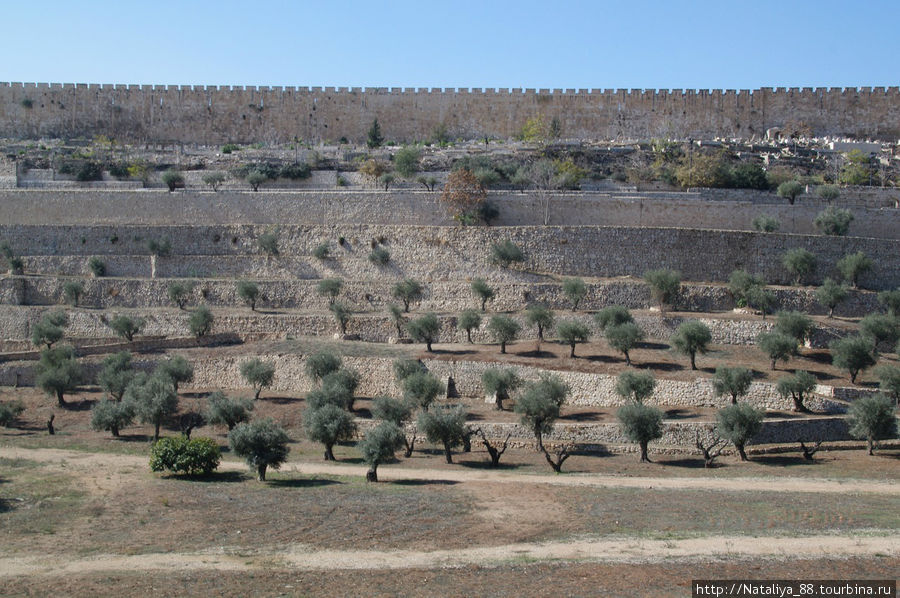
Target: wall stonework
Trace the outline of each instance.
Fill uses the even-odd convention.
[[[589,139],[668,137],[697,138],[762,136],[769,127],[803,122],[815,136],[833,135],[894,140],[900,136],[900,90],[896,88],[764,88],[752,90],[467,89],[327,88],[0,83],[0,136],[36,138],[106,135],[121,140],[217,144],[227,142],[288,142],[298,137],[310,140],[364,139],[372,120],[377,117],[387,137],[408,141],[428,138],[437,125],[444,125],[453,137],[514,137],[531,116],[559,120],[563,137]]]
[[[409,191],[374,192],[314,191],[207,192],[189,191],[174,193],[151,190],[132,191],[20,190],[0,192],[0,221],[9,224],[62,224],[73,225],[120,224],[169,225],[185,223],[283,225],[394,224],[400,214],[405,225],[458,227],[439,199],[440,193]],[[825,208],[825,201],[804,196],[792,206],[769,192],[707,189],[697,193],[629,193],[563,192],[551,196],[550,225],[572,224],[583,226],[654,227],[753,231],[752,219],[765,214],[779,219],[782,233],[817,234],[812,221]],[[843,195],[838,203],[855,215],[849,231],[851,236],[900,239],[900,211],[892,206],[900,199],[900,189],[877,189],[870,192],[883,194],[882,199],[860,204]],[[490,192],[488,199],[500,212],[493,226],[542,226],[543,212],[535,193]]]
[[[365,265],[368,279],[394,279],[412,276],[427,282],[482,276],[495,280],[546,281],[544,273],[567,276],[600,277],[641,276],[649,269],[668,268],[679,270],[686,281],[726,281],[733,270],[743,268],[763,276],[770,284],[790,284],[791,278],[781,264],[781,256],[789,249],[803,247],[817,256],[819,266],[811,283],[819,284],[825,276],[837,277],[836,262],[846,254],[861,250],[876,263],[867,285],[877,290],[900,287],[900,240],[668,228],[571,226],[465,227],[340,224],[323,226],[287,225],[278,226],[280,257],[271,261],[298,256],[306,260],[309,273],[299,267],[297,277],[317,278],[316,272],[349,261],[364,265],[374,240],[382,241],[392,257],[386,268]],[[256,238],[273,227],[258,225],[116,226],[0,225],[0,239],[6,240],[18,255],[29,256],[147,255],[147,239],[170,239],[174,259],[187,260],[203,256],[259,256]],[[523,248],[527,259],[519,268],[503,269],[490,263],[490,245],[508,239]],[[313,265],[313,249],[325,240],[330,243],[337,260]]]

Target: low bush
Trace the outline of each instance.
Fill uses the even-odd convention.
[[[157,472],[166,470],[177,474],[190,475],[210,475],[219,465],[221,456],[219,448],[213,440],[208,438],[197,438],[189,439],[183,436],[174,438],[163,438],[156,442],[151,449],[150,466],[151,470]]]

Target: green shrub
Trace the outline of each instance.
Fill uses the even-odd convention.
[[[161,177],[162,181],[167,187],[170,193],[177,188],[183,188],[185,184],[185,180],[183,175],[181,172],[169,169],[162,173]]]
[[[421,152],[416,146],[405,146],[397,151],[393,158],[394,167],[398,174],[407,179],[412,177],[418,172],[421,158]]]
[[[162,438],[151,447],[150,470],[157,472],[166,470],[177,474],[199,476],[205,476],[211,474],[219,465],[221,456],[219,448],[211,438],[187,438],[183,436],[174,438]]]
[[[16,419],[25,409],[24,404],[18,400],[0,403],[0,426],[6,427],[10,427]]]
[[[658,269],[645,272],[644,277],[645,282],[649,285],[652,298],[656,301],[659,306],[661,311],[664,311],[666,306],[674,304],[678,297],[680,290],[681,276],[680,272],[668,269]]]
[[[223,154],[230,154],[234,152],[238,152],[242,149],[240,145],[231,143],[223,145],[222,150],[221,150]]]
[[[373,248],[368,257],[368,260],[373,264],[380,267],[385,266],[390,262],[390,252],[381,246],[378,246]]]
[[[210,310],[205,306],[199,306],[190,315],[188,324],[190,332],[198,338],[205,336],[211,329],[213,322],[213,316]]]
[[[330,252],[328,243],[321,243],[314,248],[313,255],[316,259],[323,260],[328,259]]]
[[[104,262],[98,257],[94,256],[88,260],[88,267],[94,277],[102,277],[106,275],[106,266]]]
[[[278,234],[274,232],[267,232],[259,235],[257,242],[261,250],[268,256],[275,256],[279,255],[279,250],[278,246],[279,240]]]
[[[817,188],[817,195],[821,198],[828,201],[833,201],[837,199],[840,195],[840,190],[838,186],[832,185],[822,185]]]
[[[846,255],[839,260],[836,265],[838,270],[841,274],[846,282],[850,283],[854,288],[858,288],[858,282],[860,278],[873,269],[874,262],[861,251],[855,253]]]
[[[63,292],[66,302],[74,306],[78,306],[80,299],[84,292],[84,284],[80,281],[67,281],[63,287]]]
[[[509,240],[506,240],[499,243],[492,244],[491,249],[491,262],[505,268],[509,267],[512,263],[520,263],[525,261],[525,257],[524,253],[516,244]]]
[[[814,227],[825,235],[838,236],[842,236],[846,235],[854,218],[853,214],[848,209],[837,208],[834,206],[828,206],[825,210],[818,214],[814,220]]]
[[[794,278],[794,285],[800,285],[804,277],[809,276],[816,271],[817,263],[816,256],[804,248],[795,248],[787,251],[782,257],[782,264],[785,268]]]
[[[777,232],[780,227],[780,222],[777,218],[767,215],[760,215],[753,219],[752,224],[755,230],[761,232]]]

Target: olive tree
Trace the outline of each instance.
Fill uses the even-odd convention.
[[[108,356],[102,361],[100,370],[97,376],[97,383],[101,389],[111,396],[115,401],[120,401],[126,389],[133,379],[135,375],[132,364],[132,355],[127,351],[123,351]]]
[[[537,449],[543,453],[547,461],[556,473],[560,473],[563,462],[568,458],[570,453],[568,447],[564,447],[552,457],[543,442],[543,437],[551,432],[556,421],[559,417],[562,404],[569,392],[569,387],[557,376],[543,374],[541,379],[527,385],[517,400],[514,409],[521,417],[521,423],[531,431],[535,437]]]
[[[275,371],[274,364],[264,362],[258,358],[254,358],[241,364],[240,369],[240,373],[244,380],[254,389],[254,400],[258,400],[262,389],[269,386],[273,383]]]
[[[525,254],[517,245],[510,240],[506,240],[491,245],[491,253],[490,260],[491,262],[506,269],[514,263],[521,263],[525,261]]]
[[[815,255],[803,248],[793,248],[784,253],[781,260],[784,267],[794,278],[794,285],[799,286],[804,278],[812,275],[815,271],[817,267],[817,261]]]
[[[590,335],[590,331],[587,325],[575,320],[560,321],[557,327],[557,333],[561,341],[562,341],[570,346],[570,358],[576,358],[575,350],[577,342],[586,342]]]
[[[677,299],[680,291],[681,277],[680,272],[668,269],[658,269],[645,272],[644,277],[645,282],[649,285],[652,299],[657,302],[661,312],[664,312],[666,307],[672,305]]]
[[[838,283],[829,277],[825,279],[822,285],[818,287],[815,293],[816,300],[821,304],[829,309],[828,319],[833,318],[835,308],[847,299],[848,295],[847,288],[843,285]]]
[[[581,278],[566,278],[562,284],[562,291],[568,299],[573,305],[573,310],[577,310],[580,303],[585,297],[587,294],[587,286]]]
[[[229,444],[234,454],[245,459],[249,466],[256,471],[258,480],[265,481],[267,468],[279,469],[286,460],[290,449],[288,445],[289,439],[285,431],[269,418],[236,425],[229,433]]]
[[[640,462],[650,462],[648,454],[648,442],[662,437],[662,426],[663,414],[660,409],[637,402],[633,402],[622,406],[617,411],[617,417],[621,424],[624,435],[633,442],[639,443],[640,451]]]
[[[432,402],[441,394],[445,393],[445,387],[434,375],[429,372],[418,372],[410,375],[403,379],[401,383],[403,399],[411,404],[423,409],[427,409]]]
[[[392,289],[392,296],[401,301],[404,306],[404,312],[409,312],[410,304],[419,301],[424,295],[424,288],[422,284],[414,279],[409,278],[395,284]]]
[[[478,278],[472,281],[471,287],[473,292],[480,302],[482,312],[486,311],[486,303],[495,297],[495,291],[481,278]]]
[[[628,323],[634,323],[633,317],[628,309],[620,305],[614,305],[603,308],[594,315],[594,319],[601,332],[605,332],[610,327]]]
[[[627,323],[609,326],[605,329],[605,334],[606,340],[610,347],[623,353],[625,357],[627,365],[632,365],[630,357],[630,351],[640,343],[644,338],[644,332],[633,322],[625,322]]]
[[[777,195],[788,200],[789,204],[793,205],[797,197],[804,192],[804,186],[796,180],[789,180],[791,181],[786,181],[779,184],[776,190]]]
[[[74,348],[67,345],[63,345],[42,350],[38,362],[35,366],[35,385],[43,390],[46,394],[57,397],[59,407],[67,407],[64,394],[74,391],[83,380],[82,368],[76,359]]]
[[[847,234],[854,217],[849,210],[832,206],[828,206],[815,217],[814,222],[815,228],[825,235],[838,236],[843,236]]]
[[[403,315],[403,309],[399,306],[395,304],[388,304],[386,308],[388,314],[396,330],[398,339],[402,337],[405,324],[405,319]]]
[[[58,310],[54,310],[43,314],[38,322],[32,326],[32,342],[35,346],[46,345],[47,348],[51,348],[53,344],[62,339],[64,335],[64,329],[68,324],[68,317],[65,312]]]
[[[181,282],[173,282],[168,286],[167,293],[169,300],[173,302],[180,310],[183,310],[194,288],[192,284]]]
[[[868,455],[874,455],[875,441],[897,437],[898,430],[897,418],[893,401],[888,397],[881,395],[862,397],[852,402],[848,410],[848,416],[849,432],[854,438],[867,440]]]
[[[875,263],[864,253],[860,251],[855,253],[846,255],[837,262],[836,267],[843,277],[845,281],[851,284],[853,288],[858,288],[859,279],[873,269]]]
[[[834,366],[848,371],[851,383],[855,384],[858,373],[876,364],[875,348],[871,339],[860,336],[849,336],[831,342],[829,346],[832,354],[832,362]]]
[[[803,344],[809,339],[815,327],[811,318],[805,314],[797,311],[782,311],[777,313],[774,329],[775,332],[794,338],[798,344]]]
[[[117,315],[110,320],[108,324],[111,329],[115,332],[117,336],[123,338],[129,342],[133,341],[134,336],[140,332],[145,324],[144,318],[134,318],[124,315]]]
[[[121,429],[131,424],[134,419],[134,405],[128,402],[120,402],[115,400],[111,400],[104,397],[93,406],[91,410],[91,428],[96,431],[109,431],[114,437],[118,437]]]
[[[270,257],[279,255],[279,238],[277,232],[267,232],[259,235],[257,239],[257,243],[261,251]]]
[[[882,393],[894,400],[894,402],[900,404],[900,366],[889,365],[885,364],[878,367],[873,371],[879,381],[879,387]]]
[[[744,446],[762,429],[764,413],[760,410],[756,409],[745,403],[741,403],[723,408],[717,414],[717,433],[722,437],[733,443],[738,451],[741,461],[748,461]]]
[[[679,353],[689,356],[692,370],[697,370],[695,358],[697,353],[705,354],[707,352],[712,339],[711,332],[708,326],[698,321],[689,321],[681,324],[670,340],[671,344]]]
[[[759,335],[757,339],[757,343],[760,349],[768,356],[771,361],[771,369],[775,370],[777,361],[780,360],[786,362],[798,352],[798,344],[796,338],[779,332],[764,332]]]
[[[327,404],[317,407],[310,407],[305,410],[303,420],[304,428],[308,438],[313,441],[322,443],[325,447],[324,460],[335,461],[333,447],[337,442],[351,439],[356,431],[356,425],[352,416],[345,410],[334,404]]]
[[[461,406],[450,407],[444,406],[430,406],[429,408],[420,412],[417,421],[417,425],[430,443],[442,445],[447,463],[452,463],[452,450],[462,444],[466,433],[465,420],[466,414]]]
[[[876,352],[881,345],[889,345],[892,349],[900,338],[900,318],[888,315],[874,313],[866,316],[860,321],[859,326],[860,335],[871,340]]]
[[[177,393],[180,383],[191,382],[194,376],[194,370],[192,365],[183,356],[177,355],[166,360],[159,362],[155,368],[154,373],[164,376],[170,380],[176,393]]]
[[[193,335],[199,339],[209,333],[212,327],[214,318],[210,310],[205,306],[201,305],[191,312],[188,323],[189,329]]]
[[[14,423],[16,419],[25,409],[24,404],[18,400],[14,400],[3,403],[0,403],[0,426],[5,427],[10,427]]]
[[[214,391],[207,396],[207,403],[204,415],[207,422],[214,425],[226,425],[229,431],[233,430],[236,425],[248,421],[255,405],[250,399],[238,398],[232,398],[219,391]]]
[[[307,357],[304,367],[304,372],[314,384],[320,383],[324,377],[330,373],[337,371],[342,368],[342,361],[339,355],[326,351],[320,351]]]
[[[816,378],[811,374],[802,370],[798,370],[792,375],[783,378],[778,381],[776,385],[777,392],[784,398],[790,397],[793,402],[793,410],[797,412],[810,412],[803,401],[814,391],[816,384]]]
[[[329,306],[329,310],[334,318],[341,335],[345,335],[347,332],[347,326],[352,316],[352,312],[348,306],[341,302],[336,301]]]
[[[520,386],[521,380],[513,369],[506,368],[500,369],[491,368],[484,371],[481,378],[484,391],[488,396],[493,395],[495,399],[494,403],[497,410],[503,410],[502,400],[509,399],[512,392]]]
[[[256,304],[260,294],[259,288],[257,284],[250,281],[241,280],[236,283],[236,290],[238,297],[250,307],[252,311],[255,311]]]
[[[637,372],[627,371],[620,374],[617,379],[614,389],[617,395],[628,401],[632,401],[636,403],[642,403],[652,395],[654,391],[656,382],[652,374],[648,372]]]
[[[402,442],[405,446],[405,458],[410,457],[413,451],[416,438],[415,432],[409,437],[403,431],[405,426],[411,419],[414,410],[417,406],[406,400],[400,400],[390,397],[378,397],[374,399],[372,406],[372,415],[376,419],[396,425],[401,432],[402,436]]]
[[[339,279],[322,279],[317,286],[317,291],[319,295],[327,297],[329,301],[329,305],[333,304],[343,288],[343,281]]]
[[[541,304],[534,304],[526,308],[525,316],[525,320],[528,324],[536,327],[538,332],[538,340],[543,343],[544,337],[544,330],[552,327],[555,319],[552,310]]]
[[[716,396],[730,395],[732,404],[737,404],[738,397],[745,396],[749,391],[753,377],[752,372],[748,369],[740,367],[727,367],[721,366],[716,369],[712,382],[713,388]]]
[[[507,343],[513,342],[517,337],[521,329],[520,324],[509,316],[498,315],[492,317],[488,325],[488,330],[493,336],[496,341],[500,343],[501,349],[501,354],[505,354]]]
[[[378,482],[377,469],[380,464],[392,461],[396,451],[404,445],[405,436],[400,427],[389,421],[383,421],[365,433],[364,439],[357,446],[365,462],[369,467],[366,477],[367,482]]]
[[[84,293],[84,284],[80,281],[67,281],[63,287],[63,292],[66,302],[77,307],[81,298]]]
[[[473,329],[477,329],[481,326],[482,318],[477,310],[471,309],[473,310],[464,310],[460,315],[457,322],[458,328],[465,331],[467,336],[467,342],[472,343],[472,338],[471,334]]]
[[[878,302],[883,305],[889,314],[896,317],[900,317],[900,288],[896,289],[879,292],[877,296]]]
[[[142,372],[137,374],[123,395],[123,402],[131,405],[141,422],[154,425],[154,441],[159,440],[160,427],[165,419],[175,413],[178,408],[178,397],[172,379],[162,373],[156,372],[150,376]]]
[[[419,318],[411,321],[407,325],[407,331],[412,339],[416,341],[426,343],[426,352],[432,352],[432,343],[439,337],[440,331],[440,323],[434,313],[429,313]]]

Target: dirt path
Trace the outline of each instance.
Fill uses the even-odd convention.
[[[0,576],[35,575],[64,575],[73,573],[151,570],[162,569],[173,571],[211,569],[215,570],[246,571],[280,569],[325,570],[397,569],[463,566],[473,564],[488,566],[523,560],[570,560],[616,562],[666,562],[676,559],[757,557],[762,558],[809,558],[867,556],[878,554],[894,556],[900,552],[900,541],[893,537],[849,535],[825,535],[800,538],[721,536],[676,540],[604,539],[567,542],[527,543],[428,552],[408,551],[354,551],[316,550],[300,545],[274,550],[265,548],[229,553],[222,549],[205,552],[133,555],[105,555],[88,558],[74,558],[52,555],[0,558]]]
[[[769,478],[750,477],[728,478],[629,477],[593,474],[548,475],[544,474],[527,474],[485,470],[393,468],[383,465],[379,470],[379,479],[383,481],[408,480],[443,480],[459,482],[478,482],[624,488],[693,490],[702,489],[732,491],[828,493],[869,493],[900,495],[900,482],[888,482],[787,477]],[[115,468],[146,467],[146,457],[108,453],[93,453],[59,449],[30,449],[14,447],[0,447],[0,457],[29,459],[46,463],[58,463],[70,469],[77,468],[107,475]],[[338,464],[288,462],[281,471],[315,475],[348,475],[364,477],[367,468],[363,466]],[[248,471],[243,462],[223,461],[219,469],[223,471]],[[106,489],[117,484],[112,477],[101,485]]]

